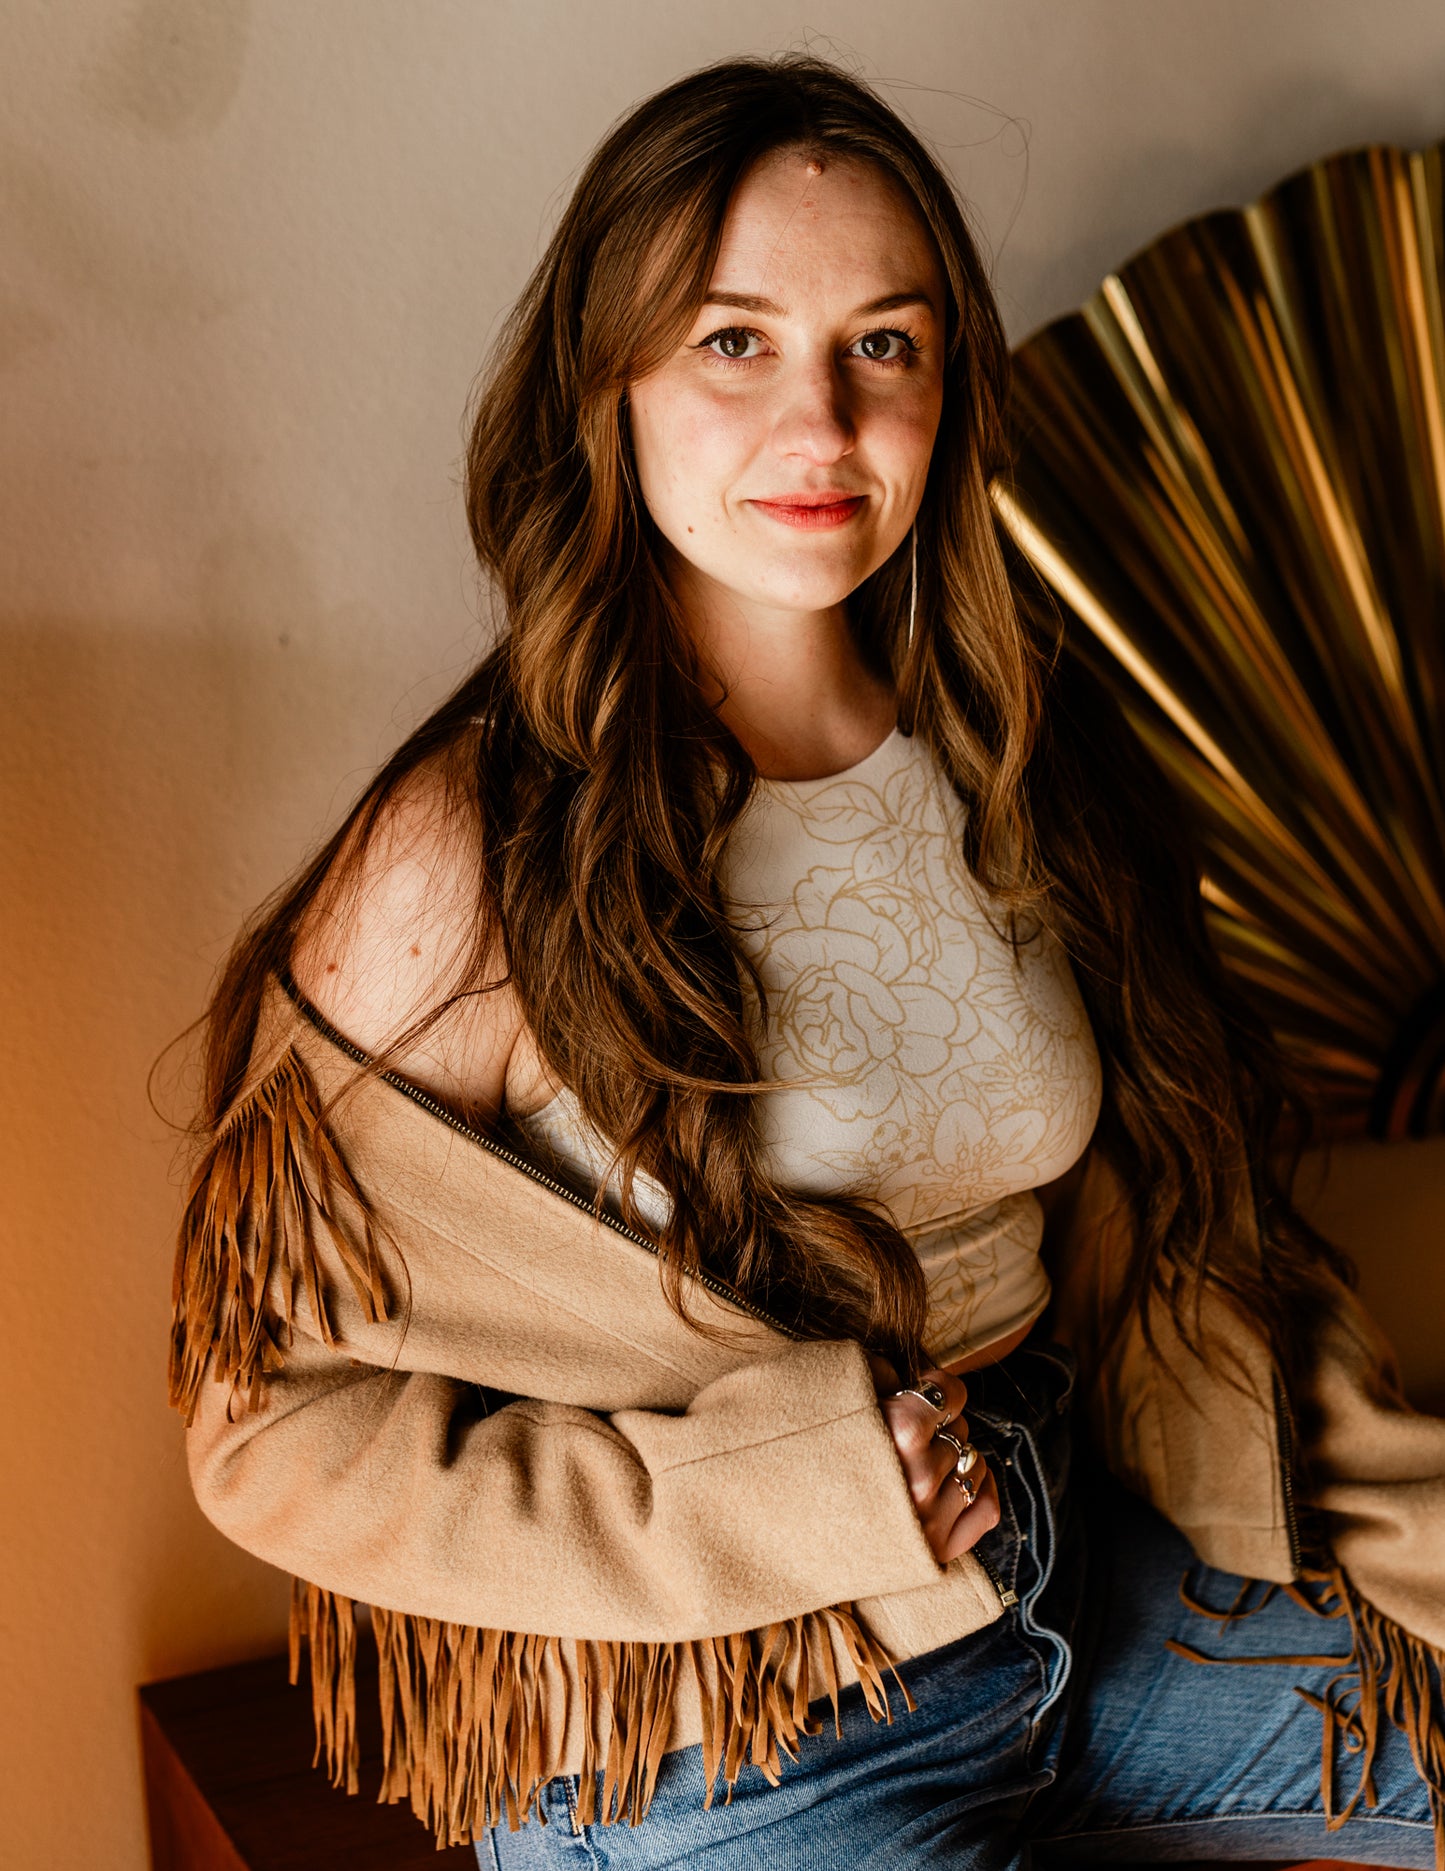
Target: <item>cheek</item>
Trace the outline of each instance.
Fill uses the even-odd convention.
[[[641,487],[650,512],[666,532],[668,519],[686,516],[690,523],[717,518],[740,466],[746,461],[751,449],[751,425],[739,399],[713,396],[704,387],[648,385],[630,400],[631,431]]]
[[[877,411],[870,426],[870,449],[880,463],[886,462],[895,474],[908,479],[921,479],[926,473],[936,439],[941,412],[941,397],[924,394],[905,400],[901,399]]]

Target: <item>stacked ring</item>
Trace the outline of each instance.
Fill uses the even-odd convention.
[[[934,1440],[943,1442],[953,1449],[957,1458],[950,1477],[958,1487],[964,1499],[965,1509],[971,1507],[977,1498],[982,1484],[982,1477],[971,1474],[980,1462],[979,1450],[970,1442],[964,1442],[946,1428],[936,1431]]]
[[[965,1510],[971,1507],[977,1499],[980,1489],[980,1481],[972,1480],[955,1470],[951,1477],[959,1488],[964,1500]]]
[[[943,1442],[954,1450],[957,1459],[954,1471],[955,1476],[960,1478],[968,1474],[979,1460],[979,1452],[971,1442],[964,1442],[949,1430],[945,1428],[935,1432],[934,1440]]]

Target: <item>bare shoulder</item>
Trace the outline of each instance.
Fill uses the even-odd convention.
[[[423,768],[387,803],[366,838],[343,851],[302,925],[292,956],[292,971],[299,987],[342,1034],[367,1052],[382,1052],[455,992],[473,954],[479,922],[478,868],[482,827],[450,798],[439,772]],[[391,1055],[396,1070],[449,1101],[490,1116],[502,1106],[508,1062],[521,1024],[514,995],[503,984],[491,992],[466,994],[423,1034]],[[486,978],[500,982],[505,971],[500,953],[487,959]]]

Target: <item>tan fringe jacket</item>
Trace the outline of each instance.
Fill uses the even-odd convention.
[[[190,1469],[201,1508],[229,1538],[294,1575],[292,1646],[308,1641],[318,1736],[336,1782],[357,1787],[354,1669],[358,1602],[367,1604],[381,1663],[386,1799],[406,1798],[448,1844],[529,1816],[539,1787],[556,1772],[581,1773],[585,1818],[641,1820],[666,1750],[701,1742],[710,1787],[753,1761],[771,1777],[818,1721],[810,1705],[857,1681],[876,1719],[907,1692],[892,1666],[986,1626],[1004,1609],[998,1584],[972,1553],[940,1567],[922,1534],[859,1346],[801,1341],[703,1282],[689,1289],[697,1316],[727,1329],[723,1339],[690,1330],[665,1303],[654,1250],[396,1078],[357,1073],[361,1056],[274,982],[268,990],[247,1080],[200,1163],[176,1259],[171,1397],[187,1419]],[[1281,1583],[1300,1575],[1296,1478],[1309,1471],[1333,1549],[1331,1584],[1354,1629],[1355,1714],[1344,1696],[1325,1713],[1326,1759],[1336,1730],[1372,1749],[1381,1709],[1408,1732],[1439,1809],[1445,1776],[1440,1696],[1445,1647],[1445,1422],[1410,1412],[1393,1396],[1374,1334],[1344,1290],[1311,1396],[1281,1410],[1265,1347],[1218,1307],[1215,1356],[1199,1361],[1161,1324],[1162,1367],[1137,1333],[1094,1382],[1095,1431],[1114,1471],[1178,1525],[1210,1565]],[[1087,1355],[1091,1319],[1116,1256],[1122,1209],[1104,1162],[1092,1156],[1062,1230],[1056,1330]],[[1308,1423],[1307,1448],[1292,1452],[1289,1421]]]

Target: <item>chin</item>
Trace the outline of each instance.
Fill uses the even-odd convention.
[[[754,602],[780,612],[795,612],[802,616],[828,612],[845,603],[862,579],[832,582],[800,590],[796,585],[755,590],[749,594]]]
[[[850,554],[850,562],[842,565],[809,567],[801,576],[796,566],[781,571],[754,590],[756,600],[781,609],[810,613],[830,610],[844,602],[868,576],[874,568],[868,561],[853,560]]]

